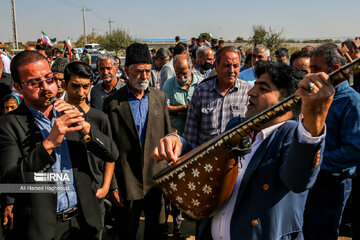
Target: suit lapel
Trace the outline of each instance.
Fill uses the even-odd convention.
[[[26,103],[22,102],[17,110],[22,114],[16,114],[15,117],[24,132],[25,139],[29,141],[24,141],[24,147],[28,146],[32,146],[35,143],[40,142],[44,140],[42,136],[39,128],[37,124],[35,119],[28,108],[25,104]],[[31,140],[29,137],[31,132]]]
[[[236,201],[235,208],[233,209],[236,209],[243,195],[250,180],[252,175],[263,158],[268,149],[268,148],[272,141],[278,130],[279,129],[275,129],[260,145],[255,153],[251,159],[245,172],[242,180],[240,186]]]
[[[128,100],[128,96],[127,87],[124,87],[119,90],[119,100],[117,110],[118,110],[120,115],[123,119],[127,127],[136,139],[140,142],[138,133],[133,116],[131,109],[130,104]]]
[[[146,138],[151,137],[150,135],[152,134],[153,130],[151,130],[151,126],[155,126],[158,125],[153,122],[159,119],[155,116],[158,116],[159,114],[159,104],[158,99],[154,93],[154,91],[150,91],[149,94],[149,99],[148,104],[149,102],[148,113],[148,119],[146,129]],[[145,139],[145,145],[147,145],[147,141]]]

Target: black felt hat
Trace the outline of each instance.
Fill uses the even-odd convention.
[[[129,66],[133,64],[144,63],[148,64],[152,64],[152,59],[149,52],[148,45],[146,44],[136,43],[134,43],[130,45],[126,50],[125,66]]]

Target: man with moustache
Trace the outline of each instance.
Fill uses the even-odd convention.
[[[303,239],[302,228],[303,211],[309,189],[314,183],[319,172],[325,136],[325,119],[334,94],[334,89],[329,80],[328,76],[324,73],[308,76],[303,79],[304,74],[294,68],[281,63],[273,63],[267,62],[259,64],[256,70],[257,80],[254,87],[248,92],[250,98],[245,117],[249,119],[277,104],[285,98],[295,93],[302,99],[301,111],[303,118],[301,122],[291,121],[291,119],[296,119],[300,111],[300,106],[275,118],[260,126],[253,133],[252,151],[241,158],[239,165],[239,171],[232,194],[223,205],[219,207],[211,214],[210,218],[202,220],[199,240],[244,239],[248,240],[269,239]],[[180,153],[184,154],[192,148],[186,140],[178,136],[172,135],[161,140],[153,155],[155,160],[165,159],[169,161],[176,161]],[[227,129],[234,127],[240,123],[240,118],[236,117],[229,122]],[[201,170],[199,174],[204,174]]]
[[[23,95],[24,100],[17,109],[5,115],[0,118],[0,182],[9,184],[16,183],[24,184],[35,178],[27,179],[28,173],[67,173],[71,181],[66,181],[69,190],[65,191],[37,193],[33,192],[16,193],[12,194],[15,200],[13,211],[14,215],[14,229],[17,239],[43,240],[54,239],[98,239],[102,224],[100,210],[92,185],[92,181],[88,159],[88,151],[94,151],[95,139],[105,142],[84,118],[82,113],[74,106],[66,103],[62,100],[57,100],[54,107],[44,95],[49,94],[56,95],[58,90],[54,75],[51,71],[47,59],[40,53],[36,51],[23,51],[15,56],[11,64],[11,69],[14,85],[18,92]],[[91,137],[91,141],[85,143],[78,132],[82,130]],[[111,153],[104,144],[100,146],[107,151],[102,152],[102,156],[111,158]],[[45,182],[59,185],[65,182]]]
[[[229,120],[236,116],[244,116],[248,102],[247,92],[251,89],[251,84],[239,79],[238,75],[241,68],[239,51],[234,46],[227,46],[218,50],[215,57],[215,69],[218,75],[202,82],[195,90],[191,100],[185,125],[184,136],[191,144],[199,145],[223,132]]]
[[[63,58],[59,57],[58,59],[57,57],[51,67],[51,71],[54,73],[56,80],[57,85],[58,87],[58,91],[56,95],[56,98],[61,99],[66,101],[66,92],[65,92],[63,87],[64,79],[64,72],[65,68],[70,62],[70,60],[66,58]]]
[[[117,72],[117,61],[111,54],[107,53],[99,55],[98,62],[98,68],[99,76],[102,81],[94,86],[91,91],[91,96],[90,101],[91,107],[101,110],[103,109],[103,103],[105,98],[125,85],[122,81],[118,80],[116,76]]]
[[[152,177],[167,165],[166,163],[157,164],[151,157],[151,153],[159,140],[170,132],[171,128],[169,114],[166,102],[166,98],[165,94],[156,89],[148,87],[151,74],[151,69],[152,61],[147,44],[134,43],[127,48],[126,52],[125,67],[125,71],[128,77],[128,83],[116,92],[105,99],[103,111],[108,114],[113,133],[113,137],[119,149],[119,158],[115,165],[115,175],[116,181],[112,184],[111,189],[114,189],[111,193],[117,204],[125,206],[119,210],[124,214],[118,215],[119,225],[119,233],[123,239],[131,240],[135,240],[139,224],[140,215],[143,211],[145,215],[145,228],[144,239],[162,239],[162,232],[161,225],[165,220],[162,210],[164,205],[163,200],[162,193],[159,187],[153,182]]]

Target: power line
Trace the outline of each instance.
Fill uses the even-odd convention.
[[[58,0],[66,4],[67,5],[72,7],[81,9],[83,7],[73,4],[73,2],[69,2],[65,0]]]
[[[92,14],[102,20],[106,22],[107,22],[109,21],[105,18],[99,15],[92,11],[91,14]]]

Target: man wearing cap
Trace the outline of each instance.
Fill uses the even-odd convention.
[[[66,58],[63,58],[59,57],[61,58],[56,58],[54,62],[51,67],[51,71],[53,72],[56,79],[56,81],[58,89],[57,93],[56,98],[64,100],[67,100],[66,93],[64,90],[63,86],[64,78],[64,72],[65,68],[70,62],[70,60]]]
[[[118,206],[123,206],[122,210],[123,214],[118,216],[120,223],[120,233],[123,238],[128,240],[136,239],[136,235],[138,228],[140,215],[144,210],[145,218],[145,228],[144,239],[161,239],[161,224],[164,223],[164,217],[160,217],[163,206],[162,192],[155,184],[152,179],[153,175],[157,173],[168,164],[157,163],[152,160],[151,154],[156,145],[159,140],[170,132],[170,120],[166,102],[166,95],[160,91],[153,88],[149,88],[149,81],[151,74],[151,67],[152,61],[147,44],[134,43],[126,49],[125,71],[128,77],[128,83],[113,94],[106,98],[104,102],[103,111],[108,114],[112,127],[113,133],[113,137],[119,149],[119,155],[118,162],[115,166],[115,172],[116,181],[113,181],[111,188],[114,189],[111,193]]]

